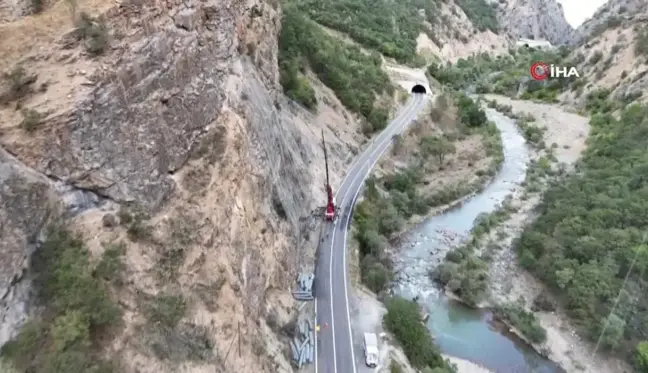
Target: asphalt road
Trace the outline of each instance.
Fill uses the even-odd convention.
[[[363,361],[363,351],[354,351],[349,308],[349,290],[346,248],[347,234],[353,208],[361,188],[369,173],[379,158],[388,148],[394,135],[400,134],[424,106],[427,100],[424,94],[413,94],[407,104],[387,126],[356,159],[341,184],[337,186],[336,199],[340,211],[336,222],[328,224],[318,251],[315,286],[317,323],[321,326],[316,343],[315,365],[317,373],[357,373],[356,362],[356,354],[359,361]]]

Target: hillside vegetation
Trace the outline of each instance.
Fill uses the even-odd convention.
[[[309,109],[315,109],[317,104],[315,92],[306,76],[309,69],[327,86],[332,89],[345,107],[365,118],[368,132],[383,129],[386,125],[389,113],[389,107],[385,105],[377,105],[378,96],[385,94],[389,95],[393,94],[393,88],[387,75],[381,68],[382,61],[380,55],[367,55],[358,48],[329,35],[314,22],[301,13],[299,9],[293,6],[285,6],[284,11],[282,29],[279,41],[280,50],[279,59],[282,86],[286,95]]]
[[[419,13],[414,1],[410,0],[396,2],[384,0],[375,1],[371,0],[306,0],[297,4],[299,10],[320,24],[342,32],[346,34],[362,45],[375,50],[386,56],[391,57],[402,63],[411,62],[416,58],[416,38],[421,30],[423,18]],[[419,1],[419,5],[432,4],[432,2]]]
[[[577,173],[554,185],[549,189],[540,208],[540,218],[525,230],[517,245],[520,263],[549,285],[563,302],[567,310],[584,334],[594,341],[600,341],[601,347],[635,360],[646,369],[645,341],[648,331],[648,300],[645,296],[648,290],[648,246],[645,241],[648,219],[648,107],[635,105],[623,108],[618,119],[609,113],[616,105],[608,105],[598,97],[598,102],[590,104],[592,130],[589,147],[579,165]]]
[[[379,178],[369,178],[363,200],[357,206],[354,213],[354,225],[356,229],[356,238],[359,244],[361,277],[364,284],[377,294],[387,289],[392,276],[391,263],[385,251],[389,241],[404,228],[406,220],[415,215],[426,215],[431,208],[446,204],[477,190],[495,173],[503,158],[499,133],[494,125],[486,121],[485,113],[471,100],[463,95],[459,95],[454,99],[458,110],[458,117],[465,135],[475,133],[480,134],[485,144],[486,157],[492,157],[492,162],[487,172],[483,174],[472,184],[465,183],[457,185],[450,185],[439,192],[432,195],[423,194],[421,190],[425,167],[428,162],[438,162],[442,164],[445,156],[455,151],[453,140],[450,136],[422,137],[418,145],[421,150],[421,156],[406,167]]]
[[[535,81],[530,78],[530,67],[534,62],[542,61],[548,64],[569,65],[575,63],[567,57],[570,52],[566,49],[561,49],[554,51],[522,47],[515,49],[510,49],[508,54],[494,57],[486,53],[480,54],[459,60],[454,64],[443,65],[433,64],[428,67],[428,74],[443,84],[457,90],[469,90],[481,94],[492,93],[524,99],[531,99],[548,102],[556,102],[559,94],[569,89],[575,90],[585,85],[586,81],[584,77],[579,78],[575,77],[555,79],[550,78],[544,81]]]
[[[108,281],[118,280],[121,266],[120,257],[124,249],[117,246],[108,249],[94,270],[89,261],[89,255],[82,241],[63,231],[51,233],[41,248],[34,254],[33,265],[39,274],[35,282],[37,292],[40,303],[46,310],[42,318],[30,320],[13,340],[2,346],[1,353],[19,372],[48,373],[85,372],[96,373],[111,373],[117,371],[112,362],[103,360],[98,348],[111,329],[118,325],[121,319],[120,310],[116,303],[110,299],[107,286]]]
[[[384,317],[383,322],[387,330],[391,332],[398,341],[412,366],[421,370],[422,373],[455,373],[456,369],[443,358],[438,347],[434,343],[430,334],[422,320],[420,311],[418,305],[413,302],[399,297],[395,297],[386,301],[387,311]]]
[[[496,33],[499,31],[499,24],[496,13],[497,3],[488,3],[482,0],[457,0],[456,3],[464,12],[471,21],[477,30],[482,31],[490,30]]]
[[[446,27],[453,22],[445,16],[440,16],[442,2],[438,0],[404,0],[400,1],[380,0],[305,0],[296,3],[299,10],[320,24],[343,33],[366,48],[377,51],[386,57],[394,58],[397,62],[410,65],[421,66],[425,63],[424,59],[416,53],[416,39],[422,31],[439,44],[439,39],[434,33],[435,26],[443,23]],[[482,31],[489,29],[496,32],[499,27],[496,15],[496,5],[489,5],[485,0],[460,0],[455,3],[461,8],[477,30]]]

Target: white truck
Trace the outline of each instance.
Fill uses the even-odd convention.
[[[376,334],[372,333],[364,333],[364,341],[363,348],[365,356],[365,361],[367,366],[373,368],[377,367],[379,357],[378,340]]]

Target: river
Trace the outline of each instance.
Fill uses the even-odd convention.
[[[429,218],[410,231],[404,238],[394,260],[397,277],[396,293],[409,298],[416,296],[427,305],[430,316],[427,324],[443,353],[465,359],[483,366],[497,373],[565,373],[558,365],[540,355],[513,335],[507,333],[493,322],[490,312],[470,309],[445,297],[429,278],[428,272],[442,261],[446,253],[467,237],[475,219],[479,214],[491,212],[524,181],[530,155],[529,148],[512,120],[491,109],[486,109],[487,117],[496,124],[502,136],[504,160],[500,170],[492,182],[479,194],[467,200],[459,206],[442,214]]]

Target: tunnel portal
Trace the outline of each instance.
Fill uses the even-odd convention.
[[[422,85],[418,84],[413,86],[411,92],[413,93],[422,94],[426,94],[426,88]]]

